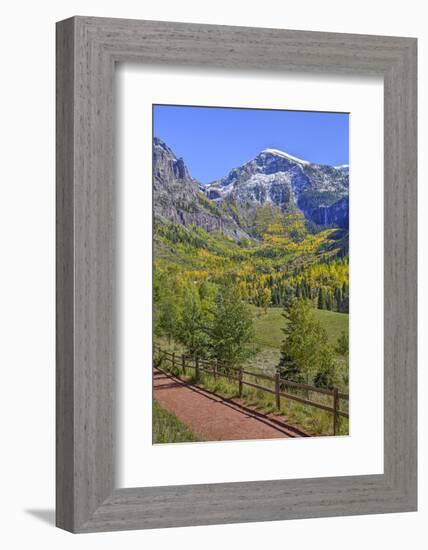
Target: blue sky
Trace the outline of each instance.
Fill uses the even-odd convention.
[[[204,184],[224,176],[233,168],[239,166],[254,157],[265,148],[279,149],[297,157],[316,163],[336,165],[347,164],[349,160],[349,115],[345,113],[336,113],[224,108],[154,105],[153,110],[154,135],[165,141],[178,157],[183,157],[191,175]]]

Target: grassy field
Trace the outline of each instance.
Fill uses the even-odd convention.
[[[201,441],[192,431],[173,414],[164,409],[155,401],[153,403],[153,443],[166,443],[189,442]]]
[[[282,315],[282,308],[268,308],[266,315],[261,307],[251,306],[254,315],[255,333],[255,342],[261,347],[280,349],[284,336],[282,330],[285,324],[285,320]],[[326,310],[313,309],[315,316],[326,330],[331,344],[335,345],[342,331],[348,331],[349,315]]]

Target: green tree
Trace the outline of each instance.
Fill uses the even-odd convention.
[[[163,272],[159,272],[155,270],[154,275],[153,291],[154,313],[154,334],[157,336],[166,336],[169,341],[177,336],[181,307],[180,303],[182,291],[180,282],[171,274]]]
[[[349,287],[347,283],[348,282],[344,282],[342,286],[342,299],[340,311],[345,313],[349,313]]]
[[[276,370],[280,373],[281,378],[291,380],[297,382],[303,382],[304,380],[302,373],[301,373],[298,365],[293,357],[284,349],[282,349],[279,363]]]
[[[307,233],[306,225],[304,215],[300,211],[296,209],[285,214],[283,220],[284,232],[286,236],[295,242],[301,242],[305,237]]]
[[[259,293],[259,302],[260,306],[263,308],[265,315],[267,312],[267,308],[271,305],[272,301],[272,294],[270,289],[266,287],[264,287]]]
[[[206,327],[210,319],[210,313],[206,303],[206,295],[202,300],[198,289],[194,284],[189,283],[186,289],[180,319],[178,325],[177,336],[180,342],[186,346],[187,351],[191,354],[205,355],[208,347],[209,339],[206,331]]]
[[[323,287],[321,287],[319,288],[318,297],[318,309],[325,309],[326,307],[326,302]]]
[[[196,289],[189,285],[184,296],[183,307],[180,318],[179,326],[177,332],[178,340],[186,346],[188,352],[192,354],[196,353],[200,354],[204,346],[203,347],[205,335],[202,331],[202,326],[203,318],[200,297]]]
[[[349,337],[347,332],[343,331],[342,330],[341,334],[338,339],[337,342],[335,349],[336,353],[341,354],[339,355],[347,356],[349,352]]]
[[[317,369],[313,381],[314,385],[318,387],[331,388],[338,385],[339,379],[336,364],[334,361],[331,348],[328,346],[323,346],[320,350],[318,360]]]
[[[281,347],[281,357],[277,368],[283,378],[287,376],[297,381],[313,382],[319,373],[334,371],[333,353],[328,343],[327,332],[315,318],[310,300],[294,300],[289,307],[285,309],[283,315],[287,323],[283,329],[285,337]]]
[[[247,305],[242,300],[236,288],[231,283],[227,283],[220,287],[215,300],[212,325],[209,331],[211,342],[211,354],[219,360],[219,362],[229,365],[235,365],[240,363],[252,353],[247,345],[254,335],[254,330],[252,317]]]

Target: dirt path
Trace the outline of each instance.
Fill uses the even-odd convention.
[[[307,434],[287,424],[282,417],[262,414],[235,399],[224,398],[218,395],[185,382],[171,375],[154,368],[154,396],[160,406],[173,413],[203,440],[213,441],[228,440],[261,439],[300,437]]]

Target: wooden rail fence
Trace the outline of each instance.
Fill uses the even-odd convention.
[[[154,348],[159,358],[169,361],[173,367],[180,369],[183,375],[187,375],[187,369],[192,369],[195,373],[194,377],[197,382],[200,378],[200,373],[204,372],[213,376],[215,380],[220,376],[237,382],[239,398],[243,396],[243,387],[248,386],[275,395],[275,406],[280,411],[281,398],[288,399],[329,412],[333,415],[333,434],[337,435],[339,428],[339,422],[340,416],[349,419],[349,413],[341,410],[340,405],[341,401],[349,401],[349,394],[339,392],[338,388],[326,389],[281,378],[278,372],[275,376],[248,371],[240,367],[227,366],[220,368],[217,360],[205,360],[197,356],[193,356],[166,351],[156,344]],[[304,397],[290,393],[289,389],[303,390],[308,393],[312,392],[332,397],[332,406],[314,401]],[[247,380],[245,376],[249,376],[268,381],[274,384],[272,388]]]

